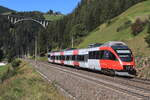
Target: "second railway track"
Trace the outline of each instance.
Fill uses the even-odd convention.
[[[41,65],[45,67],[50,67],[58,70],[64,73],[70,73],[68,74],[73,75],[79,78],[98,85],[102,85],[119,93],[122,93],[127,95],[136,97],[138,99],[149,100],[150,98],[150,89],[149,84],[144,84],[144,81],[138,82],[139,81],[134,81],[134,79],[127,79],[112,77],[107,76],[98,74],[97,73],[93,73],[86,71],[82,70],[78,70],[71,68],[58,65],[48,64],[50,63],[44,62],[39,62],[35,63],[35,62],[30,60],[30,61],[32,64]]]

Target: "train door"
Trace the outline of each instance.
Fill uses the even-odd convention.
[[[90,52],[89,53],[88,66],[89,69],[94,69],[94,65],[95,61],[94,56],[94,52],[92,51]]]
[[[49,53],[48,56],[48,62],[51,62],[51,57]]]
[[[88,58],[88,57],[87,53],[86,55],[80,55],[80,63],[79,61],[80,65],[79,63],[80,67],[87,68],[88,68],[87,62]]]
[[[99,51],[92,51],[90,52],[89,53],[88,66],[90,69],[101,70],[101,69],[98,56],[99,56]]]

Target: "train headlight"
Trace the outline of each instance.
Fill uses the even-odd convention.
[[[133,66],[131,65],[125,65],[123,66],[124,70],[128,71],[133,70]]]

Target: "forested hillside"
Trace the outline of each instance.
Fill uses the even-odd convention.
[[[148,23],[150,20],[149,15],[150,17],[150,0],[146,0],[146,1],[139,3],[133,6],[129,9],[125,11],[125,12],[114,18],[100,25],[88,35],[78,47],[81,48],[86,47],[91,43],[103,43],[109,41],[122,41],[126,42],[129,47],[131,48],[135,55],[139,55],[148,56],[150,55],[150,48],[148,48],[148,44],[146,43],[145,38],[147,37],[148,29]],[[149,38],[147,38],[147,42],[150,44],[150,36],[148,36]]]
[[[89,34],[91,31],[101,24],[106,22],[125,11],[127,9],[133,5],[144,0],[81,0],[81,1],[76,8],[72,13],[66,16],[61,20],[54,22],[49,25],[48,30],[47,30],[51,37],[50,37],[53,49],[54,48],[60,48],[60,49],[64,48],[71,47],[71,41],[73,38],[75,45],[79,44],[82,40],[82,38]]]
[[[5,7],[1,6],[0,7],[0,14],[11,12],[15,12],[14,11]]]
[[[144,0],[81,0],[81,1],[74,10],[73,12],[65,16],[51,22],[47,28],[43,28],[38,24],[34,22],[30,21],[23,21],[14,25],[10,24],[6,17],[0,16],[0,47],[1,49],[5,54],[7,58],[11,58],[23,55],[28,55],[33,56],[35,53],[35,44],[36,44],[35,40],[37,39],[38,53],[39,55],[45,53],[49,50],[54,49],[64,49],[70,47],[71,47],[71,40],[74,40],[75,45],[77,45],[83,40],[81,39],[85,37],[86,36],[94,29],[98,26],[104,23],[109,22],[109,20],[117,16],[135,4]],[[11,14],[18,16],[22,16],[41,19],[45,19],[45,17],[43,13],[36,11],[32,12],[15,12]]]
[[[2,54],[6,56],[5,57],[11,60],[11,58],[16,57],[20,57],[24,55],[28,55],[33,56],[35,53],[35,40],[37,40],[38,47],[38,51],[40,52],[44,52],[45,53],[48,47],[48,42],[47,38],[48,34],[46,33],[46,29],[40,25],[40,24],[33,21],[24,21],[14,24],[10,23],[6,16],[0,15],[0,49],[1,55],[0,55],[2,58]],[[41,20],[45,19],[44,15],[46,14],[41,12],[35,11],[31,12],[15,12],[11,13],[11,16],[32,18],[36,19],[40,19]],[[51,16],[50,14],[49,16]],[[51,20],[53,20],[52,18]]]

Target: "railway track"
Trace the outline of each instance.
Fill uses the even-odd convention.
[[[106,80],[112,82],[116,82],[114,83],[119,84],[123,85],[121,84],[127,85],[133,88],[136,87],[134,88],[138,88],[142,90],[149,91],[150,91],[150,81],[146,80],[143,80],[135,78],[129,79],[131,78],[117,77],[113,77],[101,74],[94,71],[88,70],[84,69],[86,70],[79,70],[81,69],[77,70],[72,68],[67,68],[69,71],[71,69],[73,71],[79,71],[77,72],[82,73],[88,76],[89,76],[89,75],[94,77],[97,78]],[[61,66],[62,67],[66,69],[66,66]],[[60,65],[53,65],[59,67],[60,67]]]
[[[135,78],[130,80],[131,81],[137,82],[145,84],[150,85],[150,80],[143,79]]]
[[[91,83],[104,86],[119,93],[122,93],[127,95],[136,97],[137,99],[150,100],[150,87],[148,83],[150,81],[144,81],[136,79],[131,79],[123,78],[113,77],[102,75],[96,73],[92,73],[88,71],[74,69],[74,68],[65,67],[63,66],[50,64],[46,62],[39,62],[35,63],[34,61],[29,61],[33,64],[38,66],[38,65],[42,66],[41,65],[45,67],[50,67],[60,71],[64,73],[68,73],[68,74],[78,77],[80,79],[85,80]]]

